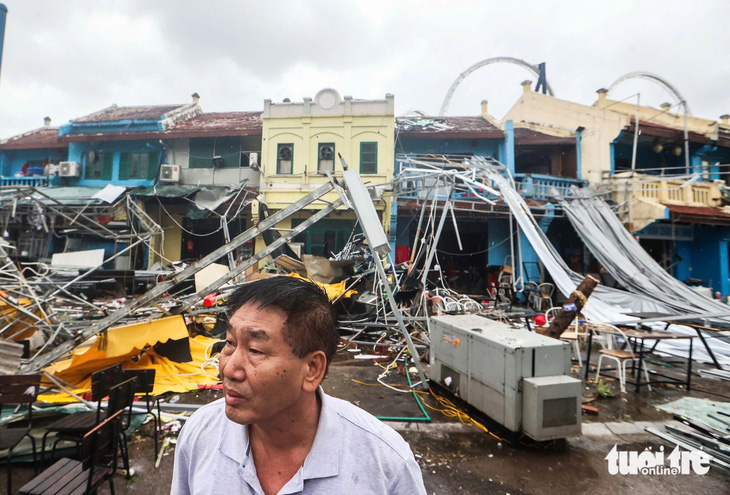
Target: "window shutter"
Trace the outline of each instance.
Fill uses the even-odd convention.
[[[160,158],[160,154],[155,152],[155,153],[148,153],[147,175],[147,179],[154,180],[157,176]]]
[[[112,180],[113,164],[114,153],[104,153],[103,158],[101,178],[103,180]]]
[[[119,180],[128,180],[130,176],[130,167],[131,157],[129,153],[124,152],[120,154],[119,175]]]

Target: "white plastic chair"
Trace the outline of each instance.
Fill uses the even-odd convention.
[[[580,367],[582,367],[582,361],[579,338],[581,334],[578,320],[577,317],[571,325],[574,329],[573,331],[567,330],[560,335],[560,340],[571,343],[574,354],[578,362]],[[550,307],[545,313],[546,323],[547,323],[563,308],[559,307]]]
[[[626,393],[625,382],[626,384],[627,363],[631,362],[634,365],[638,364],[639,358],[634,355],[629,340],[623,331],[616,327],[606,324],[602,326],[610,328],[609,332],[602,332],[599,328],[592,331],[604,337],[601,341],[601,345],[605,348],[599,350],[600,357],[597,364],[596,383],[598,383],[601,367],[604,358],[611,361],[615,361],[619,377],[621,392]],[[626,350],[620,350],[614,345],[612,337],[622,337],[627,344]],[[647,387],[651,392],[650,380],[647,368],[646,362],[642,359],[642,367],[647,383]]]
[[[539,305],[537,310],[541,311],[545,308],[551,308],[553,305],[552,296],[556,287],[550,283],[542,283],[537,287],[536,299],[536,303]]]

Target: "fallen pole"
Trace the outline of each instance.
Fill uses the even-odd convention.
[[[557,339],[570,325],[576,317],[578,312],[585,306],[588,298],[592,293],[599,281],[588,274],[581,283],[570,295],[570,296],[551,323],[544,335]]]

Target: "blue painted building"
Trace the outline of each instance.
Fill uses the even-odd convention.
[[[647,122],[640,122],[635,171],[642,175],[646,185],[634,194],[664,206],[663,216],[637,232],[638,239],[646,251],[670,273],[679,280],[712,288],[713,293],[730,296],[730,258],[728,252],[730,237],[730,214],[719,208],[725,204],[721,194],[730,177],[730,140],[725,137],[730,131],[719,130],[716,135],[688,131],[687,135],[689,155],[685,158],[684,129]],[[633,123],[612,142],[612,171],[617,174],[630,172],[635,124]]]
[[[0,214],[6,238],[17,245],[19,257],[26,260],[48,259],[51,253],[103,248],[108,257],[127,247],[130,231],[127,196],[131,196],[144,213],[162,228],[165,236],[154,237],[146,247],[136,248],[115,266],[120,269],[148,267],[156,261],[165,262],[200,258],[226,242],[221,223],[209,208],[226,208],[236,202],[227,230],[231,238],[247,227],[250,211],[239,204],[257,191],[259,174],[257,164],[261,149],[261,112],[202,113],[197,93],[190,104],[121,107],[114,105],[89,115],[74,119],[60,127],[51,127],[49,118],[44,127],[0,142],[1,185],[34,186],[38,192],[18,203],[18,208],[8,208],[18,190],[4,189]],[[108,184],[124,186],[127,191],[111,203],[93,197]],[[89,220],[92,229],[79,228],[81,220]],[[198,207],[195,202],[199,194],[206,207]],[[240,187],[245,187],[245,193],[236,194]],[[159,176],[164,164],[166,176]]]
[[[157,179],[161,164],[166,160],[166,146],[160,139],[161,133],[171,128],[177,123],[188,119],[201,112],[196,96],[191,104],[183,105],[168,105],[121,107],[114,105],[89,115],[72,120],[59,128],[59,139],[69,144],[68,161],[77,163],[78,172],[76,176],[59,178],[59,185],[70,186],[103,186],[110,183],[132,187],[150,185]]]
[[[511,120],[502,125],[487,115],[484,103],[481,117],[401,117],[396,120],[396,176],[407,176],[403,168],[416,167],[413,161],[426,160],[432,163],[442,160],[445,167],[452,166],[471,156],[492,158],[507,166],[523,196],[539,217],[541,227],[547,233],[554,217],[554,206],[550,201],[555,188],[564,191],[572,185],[582,186],[584,182],[579,179],[580,161],[577,137],[557,137],[522,127],[515,128]],[[456,196],[454,204],[457,226],[449,219],[444,225],[438,246],[437,261],[447,284],[456,290],[467,293],[484,293],[504,265],[512,265],[514,252],[517,277],[537,282],[545,281],[545,275],[536,254],[524,236],[518,246],[516,225],[510,225],[510,215],[505,206],[492,208],[471,198]],[[411,258],[421,210],[427,191],[423,186],[409,189],[407,180],[399,182],[397,208],[392,214],[391,241],[398,263]]]
[[[51,119],[46,116],[43,127],[12,137],[0,143],[0,184],[4,186],[18,185],[35,186],[47,185],[47,165],[54,164],[67,160],[68,154],[68,144],[61,142],[58,137],[58,127],[51,126]]]

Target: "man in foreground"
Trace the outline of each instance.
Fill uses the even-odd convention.
[[[220,355],[220,372],[225,398],[202,407],[189,419],[178,437],[171,493],[176,494],[349,494],[425,494],[421,472],[408,445],[395,431],[364,411],[345,401],[326,395],[320,387],[336,350],[339,337],[332,307],[325,293],[314,284],[288,277],[273,277],[245,284],[236,290],[229,299],[230,320],[225,345]]]

